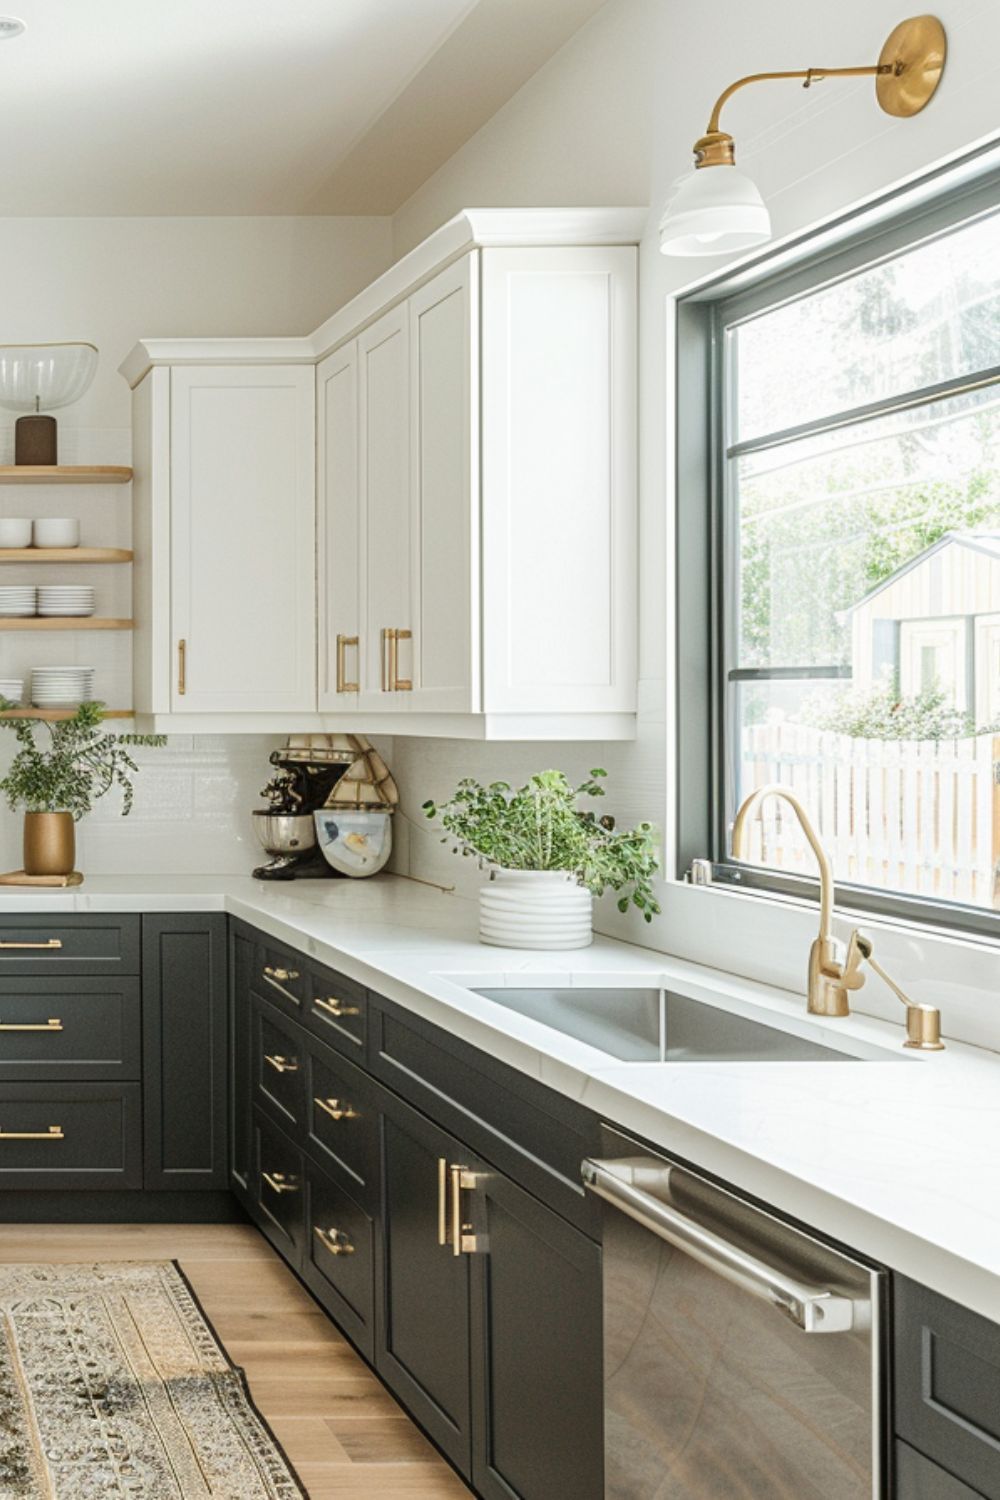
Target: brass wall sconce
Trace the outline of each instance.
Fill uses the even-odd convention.
[[[877,103],[885,113],[904,119],[920,112],[933,97],[942,76],[947,49],[944,28],[935,16],[923,15],[900,22],[888,37],[875,65],[757,73],[739,79],[723,91],[713,108],[705,134],[694,143],[694,172],[682,179],[660,222],[660,249],[664,255],[687,256],[726,254],[762,243],[771,237],[770,215],[753,181],[735,168],[735,144],[732,136],[720,128],[721,111],[733,94],[749,84],[777,80],[799,79],[806,90],[828,78],[874,77]],[[703,170],[725,166],[725,173]]]

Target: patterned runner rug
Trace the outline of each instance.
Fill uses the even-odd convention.
[[[83,1265],[0,1264],[0,1500],[283,1500],[302,1500],[305,1494],[269,1430],[250,1401],[242,1372],[230,1363],[175,1263],[126,1262]]]

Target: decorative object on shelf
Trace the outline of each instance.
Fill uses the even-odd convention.
[[[123,795],[122,816],[131,812],[134,794],[132,778],[140,769],[129,752],[136,745],[157,746],[165,743],[165,735],[115,735],[102,731],[103,707],[99,702],[81,704],[72,717],[43,726],[50,739],[40,747],[36,739],[37,720],[14,716],[0,719],[12,729],[19,747],[6,774],[0,780],[0,789],[12,810],[24,810],[24,873],[32,878],[75,874],[75,823],[92,810],[93,803],[117,785]],[[0,709],[11,710],[17,706],[0,698]]]
[[[82,397],[91,384],[97,369],[98,353],[96,346],[86,342],[0,346],[0,405],[17,412],[31,414],[20,416],[15,425],[15,465],[48,467],[57,465],[57,425],[55,417],[42,413],[69,405]]]
[[[9,549],[23,549],[31,546],[33,524],[30,518],[12,518],[0,518],[0,548]]]
[[[484,786],[470,778],[463,779],[448,802],[439,805],[429,800],[422,805],[427,818],[439,817],[455,853],[476,857],[490,872],[490,882],[480,893],[480,941],[498,946],[526,948],[579,948],[592,941],[592,898],[610,888],[619,893],[618,907],[623,913],[634,904],[648,923],[661,910],[653,894],[652,879],[658,866],[652,825],[644,821],[631,830],[617,830],[614,818],[579,808],[578,799],[603,797],[605,770],[595,767],[587,780],[574,787],[560,770],[542,771],[516,790],[504,781]]]
[[[37,518],[33,524],[33,547],[43,549],[59,548],[64,549],[74,549],[79,546],[80,536],[80,528],[79,521],[73,518],[47,518]]]
[[[746,85],[763,81],[799,79],[806,90],[828,78],[873,76],[877,103],[889,115],[905,119],[920,112],[934,95],[943,73],[947,47],[943,24],[933,15],[922,15],[902,21],[887,38],[876,64],[862,66],[754,73],[728,86],[716,102],[705,134],[693,145],[695,170],[679,179],[659,225],[661,253],[682,257],[726,254],[750,248],[771,239],[770,215],[752,178],[736,170],[734,138],[720,128],[721,110],[731,96]]]
[[[284,748],[272,753],[269,760],[278,772],[261,792],[271,806],[252,813],[258,840],[273,859],[252,872],[257,879],[323,878],[335,874],[368,874],[376,871],[356,867],[343,871],[317,843],[319,811],[336,808],[390,812],[399,800],[397,790],[384,762],[363,736],[318,734],[290,736]]]

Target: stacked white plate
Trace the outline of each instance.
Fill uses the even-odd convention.
[[[36,707],[43,708],[71,707],[92,699],[94,667],[60,666],[33,669],[31,680],[31,701]]]
[[[40,616],[51,617],[71,616],[80,617],[93,615],[95,606],[95,596],[93,587],[85,586],[43,586],[38,587],[37,611]]]
[[[16,704],[20,704],[23,696],[23,679],[0,679],[0,696]]]
[[[37,591],[34,586],[0,586],[0,617],[21,617],[34,616],[36,612],[36,599]]]

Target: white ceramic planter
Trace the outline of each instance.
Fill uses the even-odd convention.
[[[588,946],[592,941],[593,896],[578,884],[572,872],[497,870],[480,891],[480,941],[489,945],[525,949],[574,949]]]

